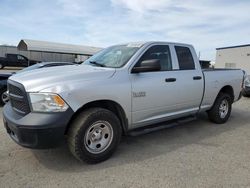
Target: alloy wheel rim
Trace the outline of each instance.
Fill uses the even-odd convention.
[[[228,113],[229,108],[229,104],[227,100],[226,99],[222,100],[222,101],[219,107],[219,113],[221,118],[225,118]]]
[[[113,139],[113,129],[110,123],[106,121],[96,121],[98,122],[93,123],[88,129],[85,134],[84,145],[84,146],[90,153],[94,154],[98,154],[106,150],[110,145]]]
[[[3,92],[5,93],[2,93],[1,97],[3,102],[4,102],[5,105],[9,100],[9,98],[7,92]]]

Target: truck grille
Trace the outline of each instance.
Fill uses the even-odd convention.
[[[9,92],[13,94],[18,96],[22,96],[23,94],[22,90],[19,88],[11,84],[8,85]]]
[[[13,109],[14,110],[18,113],[24,115],[28,114],[30,111],[30,109],[27,97],[27,93],[26,93],[24,88],[23,85],[19,84],[20,83],[14,82],[9,80],[8,82],[9,98],[11,105]]]

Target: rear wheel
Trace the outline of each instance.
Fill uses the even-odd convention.
[[[228,94],[224,93],[219,93],[218,97],[217,97],[215,102],[213,106],[208,112],[208,116],[211,121],[215,123],[220,124],[225,123],[228,119],[230,117],[232,105],[233,99]]]
[[[114,113],[106,109],[100,108],[91,108],[80,113],[72,123],[71,127],[69,129],[68,134],[68,145],[70,150],[75,157],[81,161],[84,161],[88,163],[97,163],[105,160],[109,158],[113,153],[117,147],[120,141],[121,137],[121,126],[119,120]]]

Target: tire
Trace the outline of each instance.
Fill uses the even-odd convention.
[[[7,103],[9,99],[8,100],[7,90],[8,89],[4,88],[0,90],[0,105],[2,106]]]
[[[3,64],[0,63],[0,69],[3,69],[4,68]]]
[[[231,114],[232,104],[233,100],[230,96],[229,94],[223,93],[219,93],[212,108],[207,112],[210,120],[211,121],[217,124],[222,124],[226,122],[229,118]]]
[[[244,91],[242,93],[243,96],[249,98],[250,96],[250,94],[249,94]]]
[[[69,148],[71,152],[78,160],[92,164],[101,162],[109,158],[113,154],[117,147],[120,141],[122,131],[119,119],[117,117],[114,113],[106,109],[100,108],[90,108],[92,109],[85,110],[79,114],[74,120],[71,125],[68,131],[67,138]]]

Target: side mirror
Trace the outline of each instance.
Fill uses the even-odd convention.
[[[160,60],[158,59],[149,59],[151,60],[146,60],[142,61],[139,67],[133,67],[132,71],[130,72],[133,73],[147,72],[160,71],[161,69]]]

